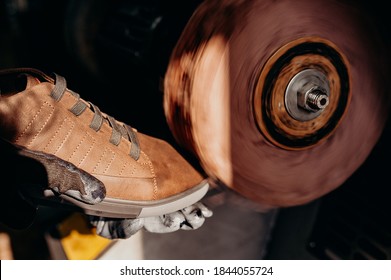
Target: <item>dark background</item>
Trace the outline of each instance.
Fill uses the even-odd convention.
[[[163,1],[153,0],[113,1],[91,0],[22,0],[18,1],[4,0],[0,2],[0,67],[32,67],[62,75],[67,79],[68,87],[80,94],[82,98],[95,104],[104,112],[150,135],[162,138],[176,145],[168,128],[163,114],[161,83],[170,53],[193,10],[202,1]],[[379,142],[368,159],[340,188],[320,199],[303,206],[281,209],[268,247],[266,259],[391,259],[391,210],[390,157],[391,129],[388,123]],[[19,243],[14,252],[15,258],[28,259],[43,259],[50,258],[39,226],[51,219],[39,220],[28,229],[21,231],[11,230],[13,243]],[[381,23],[380,28],[389,41],[388,11],[380,5],[378,0],[367,4],[369,14],[373,12]]]

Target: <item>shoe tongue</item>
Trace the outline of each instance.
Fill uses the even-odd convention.
[[[1,83],[0,92],[0,96],[6,96],[13,95],[20,92],[30,88],[40,83],[39,79],[31,75],[25,73],[17,75],[12,78],[6,75],[6,79],[0,79],[0,85]]]
[[[24,89],[28,89],[36,85],[41,83],[38,78],[35,77],[31,75],[27,74],[22,74],[21,77],[25,76],[24,77],[24,81],[25,85]]]

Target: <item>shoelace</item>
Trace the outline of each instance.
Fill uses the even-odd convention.
[[[98,107],[89,102],[87,103],[90,104],[91,108],[94,113],[94,116],[89,126],[96,131],[99,131],[105,119],[108,121],[112,128],[112,132],[110,142],[111,143],[117,146],[119,145],[122,137],[129,140],[132,143],[129,155],[134,159],[138,160],[140,156],[140,147],[139,142],[137,136],[135,132],[129,125],[125,124],[120,125],[114,118],[106,114],[102,114]],[[60,101],[64,94],[66,90],[67,84],[65,78],[55,73],[55,85],[51,93],[51,97],[56,101]],[[80,95],[70,90],[68,91],[77,98],[77,101],[70,110],[74,115],[78,116],[82,114],[88,107],[86,103],[82,101]]]

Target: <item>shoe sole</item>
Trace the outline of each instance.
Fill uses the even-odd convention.
[[[139,218],[164,215],[165,214],[172,213],[200,201],[205,196],[209,189],[209,184],[207,179],[196,186],[184,192],[165,199],[152,201],[133,201],[117,199],[108,197],[103,199],[103,201],[96,204],[88,204],[64,194],[59,194],[49,189],[44,189],[36,187],[27,186],[21,189],[21,196],[32,203],[37,205],[56,206],[60,205],[71,210],[78,210],[90,215],[111,218]]]

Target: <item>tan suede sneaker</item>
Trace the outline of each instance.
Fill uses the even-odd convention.
[[[202,175],[171,146],[165,141],[142,134],[129,126],[100,111],[98,107],[80,98],[78,94],[68,89],[64,78],[56,73],[52,77],[38,70],[29,68],[0,70],[0,137],[15,146],[32,151],[43,153],[70,163],[100,180],[106,188],[106,195],[102,202],[94,204],[85,203],[70,191],[64,192],[54,189],[46,189],[37,192],[36,188],[31,188],[31,195],[46,200],[55,200],[61,203],[74,205],[83,209],[87,214],[115,218],[134,218],[161,215],[176,211],[197,202],[207,193],[209,186],[208,180]]]

